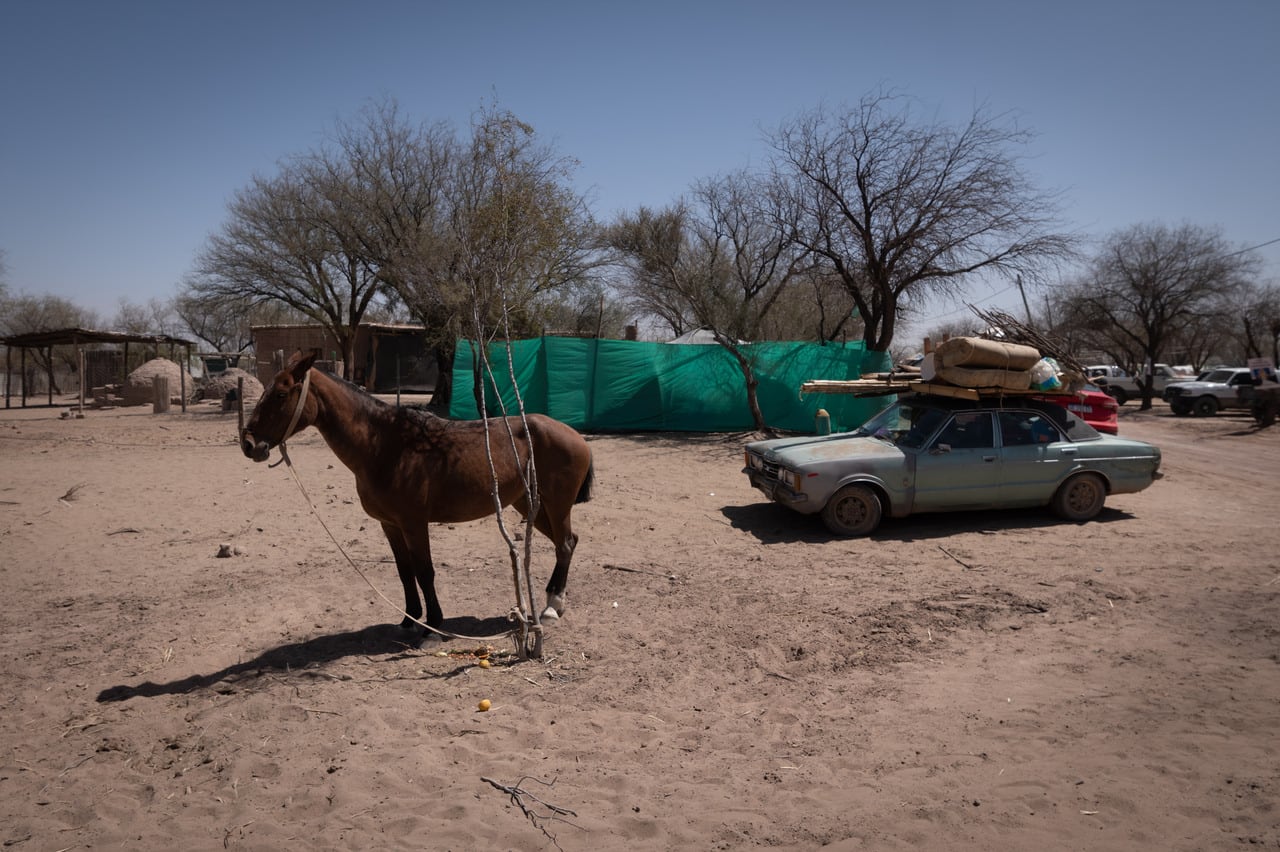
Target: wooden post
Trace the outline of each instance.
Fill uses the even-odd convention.
[[[48,404],[51,408],[53,404],[54,376],[54,367],[52,355],[53,346],[51,345],[46,349],[48,370],[47,374],[48,384]]]
[[[156,376],[153,380],[153,413],[157,414],[168,412],[170,407],[169,382],[167,377],[161,376]]]
[[[85,370],[85,354],[82,346],[77,348],[79,376],[79,397],[78,416],[83,417],[85,401],[85,383],[86,379]]]
[[[244,377],[242,376],[237,379],[237,394],[238,422],[237,441],[239,441],[244,431],[245,420],[244,411]]]

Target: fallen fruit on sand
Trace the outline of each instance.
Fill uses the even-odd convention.
[[[482,699],[478,704],[478,711],[483,712],[487,711],[492,707],[491,703],[489,699]]]
[[[481,668],[487,669],[491,667],[490,660],[481,658],[477,664]]]

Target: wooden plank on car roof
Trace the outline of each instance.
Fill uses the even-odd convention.
[[[922,393],[976,401],[980,398],[978,390],[974,388],[968,388],[952,385],[920,381],[910,383],[910,389]]]
[[[909,382],[903,381],[888,381],[877,379],[861,379],[857,380],[813,380],[802,383],[800,394],[815,393],[843,393],[859,395],[883,395],[902,392],[908,390]]]

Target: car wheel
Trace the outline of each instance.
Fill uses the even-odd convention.
[[[1194,416],[1201,417],[1214,416],[1218,411],[1218,403],[1215,398],[1206,396],[1196,400],[1193,407]]]
[[[1106,495],[1105,483],[1099,475],[1088,473],[1084,473],[1072,477],[1062,484],[1052,498],[1052,509],[1058,516],[1071,521],[1080,522],[1092,519],[1100,512],[1103,507]]]
[[[1179,416],[1186,416],[1191,413],[1191,409],[1190,405],[1184,402],[1171,402],[1170,407],[1173,414]]]
[[[852,484],[839,489],[829,500],[821,513],[823,521],[829,530],[839,535],[850,536],[864,536],[876,529],[882,517],[882,506],[879,496],[871,488],[856,484]]]
[[[1105,390],[1114,398],[1118,405],[1124,405],[1128,400],[1128,395],[1123,388],[1115,387],[1109,387]]]

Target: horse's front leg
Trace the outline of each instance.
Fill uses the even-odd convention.
[[[425,600],[426,607],[425,620],[430,629],[425,631],[424,641],[430,644],[442,642],[441,633],[433,632],[443,629],[443,614],[434,586],[434,567],[431,555],[428,526],[424,523],[412,529],[400,529],[405,546],[410,556],[411,574],[408,579],[402,571],[401,578],[405,585],[407,598],[411,594],[417,604],[417,592],[412,590],[415,581]]]
[[[402,584],[405,598],[405,617],[400,623],[400,628],[420,635],[423,629],[415,622],[423,616],[422,602],[417,590],[416,575],[413,555],[399,527],[386,523],[382,523],[382,528],[394,555],[399,577]]]

